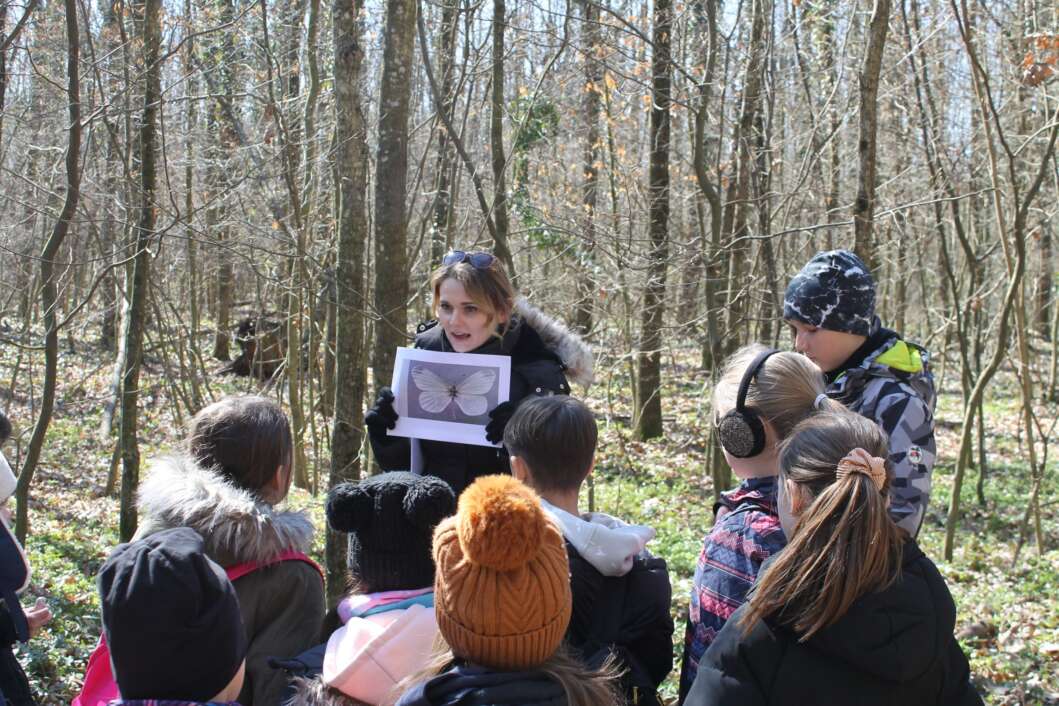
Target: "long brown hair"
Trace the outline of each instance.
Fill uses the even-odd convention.
[[[550,658],[536,668],[559,684],[564,690],[568,706],[622,706],[625,700],[619,686],[621,674],[613,657],[609,656],[598,669],[591,669],[585,666],[564,643]],[[448,670],[456,658],[439,633],[435,640],[431,654],[426,660],[422,668],[399,682],[392,693],[392,701],[385,706],[393,706],[406,691]]]
[[[749,599],[749,606],[740,623],[748,632],[757,620],[770,616],[782,624],[792,626],[803,642],[840,619],[858,597],[886,588],[898,578],[901,564],[901,551],[905,535],[888,515],[888,499],[891,471],[887,462],[887,476],[880,490],[868,475],[853,472],[837,480],[837,465],[852,450],[860,447],[874,457],[888,458],[887,439],[875,423],[849,411],[817,414],[798,424],[780,448],[780,491],[793,490],[791,501],[807,505],[799,515],[788,545],[759,577]]]
[[[801,354],[783,351],[773,354],[765,361],[749,386],[746,397],[746,407],[754,410],[772,425],[778,439],[786,438],[798,422],[819,410],[842,410],[841,404],[822,397],[819,405],[815,404],[818,396],[825,393],[825,376],[814,363]],[[714,389],[712,403],[715,425],[720,419],[719,411],[735,408],[739,385],[748,367],[758,354],[768,350],[766,346],[756,343],[741,347],[726,360],[720,377]]]
[[[432,273],[431,285],[433,290],[433,312],[436,317],[441,285],[447,279],[453,279],[461,284],[469,297],[487,312],[490,318],[489,324],[505,317],[504,330],[510,322],[510,316],[514,308],[516,293],[499,259],[495,257],[489,267],[484,269],[477,268],[467,261],[441,266]]]

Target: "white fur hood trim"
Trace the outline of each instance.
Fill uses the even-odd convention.
[[[646,526],[629,524],[604,513],[586,513],[579,517],[562,510],[542,499],[542,506],[560,525],[564,536],[584,559],[605,576],[623,576],[631,570],[636,557],[645,551],[646,545],[656,534],[654,529]]]
[[[523,321],[537,332],[547,347],[555,352],[566,367],[566,377],[571,381],[583,386],[588,386],[594,381],[594,358],[591,350],[581,337],[570,330],[567,326],[556,319],[545,314],[539,309],[530,304],[525,297],[519,297],[515,303],[514,311]]]
[[[141,484],[138,494],[138,507],[142,517],[136,539],[171,527],[190,527],[204,537],[207,555],[224,566],[247,562],[265,563],[288,550],[308,552],[311,547],[314,529],[308,517],[301,512],[279,511],[258,499],[250,492],[235,486],[214,472],[201,467],[187,457],[171,456],[155,460],[146,480]]]

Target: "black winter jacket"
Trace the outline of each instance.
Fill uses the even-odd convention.
[[[571,545],[567,542],[573,600],[573,610],[566,637],[569,644],[592,670],[600,667],[610,653],[617,657],[620,669],[627,670],[622,679],[622,687],[629,706],[660,706],[656,690],[672,669],[672,636],[675,628],[670,613],[671,587],[665,560],[657,557],[635,558],[631,571],[623,576],[604,576]]]
[[[904,546],[902,573],[897,583],[880,592],[860,597],[840,620],[802,643],[793,631],[768,619],[758,622],[745,637],[739,620],[749,606],[745,605],[734,613],[700,661],[698,674],[684,706],[743,706],[827,704],[831,706],[931,706],[981,706],[982,700],[969,681],[969,664],[953,635],[956,607],[939,571],[911,539]]]
[[[542,672],[531,671],[515,672],[494,671],[472,665],[461,665],[439,675],[405,693],[395,706],[567,706],[568,701],[561,685]]]
[[[592,380],[592,355],[585,343],[561,324],[520,299],[516,304],[511,326],[503,338],[490,341],[472,352],[479,354],[508,355],[512,358],[510,401],[516,403],[531,395],[570,394],[569,380],[586,385]],[[441,478],[450,484],[457,496],[480,475],[509,473],[507,453],[501,448],[426,440],[420,440],[425,465],[424,472]],[[401,437],[386,437],[383,443],[371,437],[373,454],[384,471],[408,470],[410,462],[409,439]],[[432,321],[418,325],[414,347],[432,351],[453,352],[442,328]]]
[[[0,598],[0,703],[5,703],[9,706],[35,706],[35,701],[33,697],[27,677],[13,651],[13,646],[18,640],[14,622],[4,601]]]

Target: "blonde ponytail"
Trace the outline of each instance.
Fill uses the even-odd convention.
[[[796,630],[803,641],[837,621],[860,596],[888,587],[899,575],[904,534],[888,515],[888,496],[891,474],[885,464],[888,452],[885,436],[873,422],[849,411],[816,414],[796,426],[780,448],[780,483],[787,483],[807,505],[800,513],[788,546],[763,572],[753,590],[742,623],[747,631],[758,620],[770,616]],[[840,473],[838,468],[856,448],[886,473],[880,478],[875,467]]]

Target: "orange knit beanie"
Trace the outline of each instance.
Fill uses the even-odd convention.
[[[565,634],[572,610],[568,560],[561,530],[546,518],[535,492],[511,476],[480,476],[459,498],[457,515],[442,521],[435,531],[433,548],[436,565],[435,608],[439,629],[456,656],[487,667],[505,670],[527,669],[540,665],[554,654]]]

